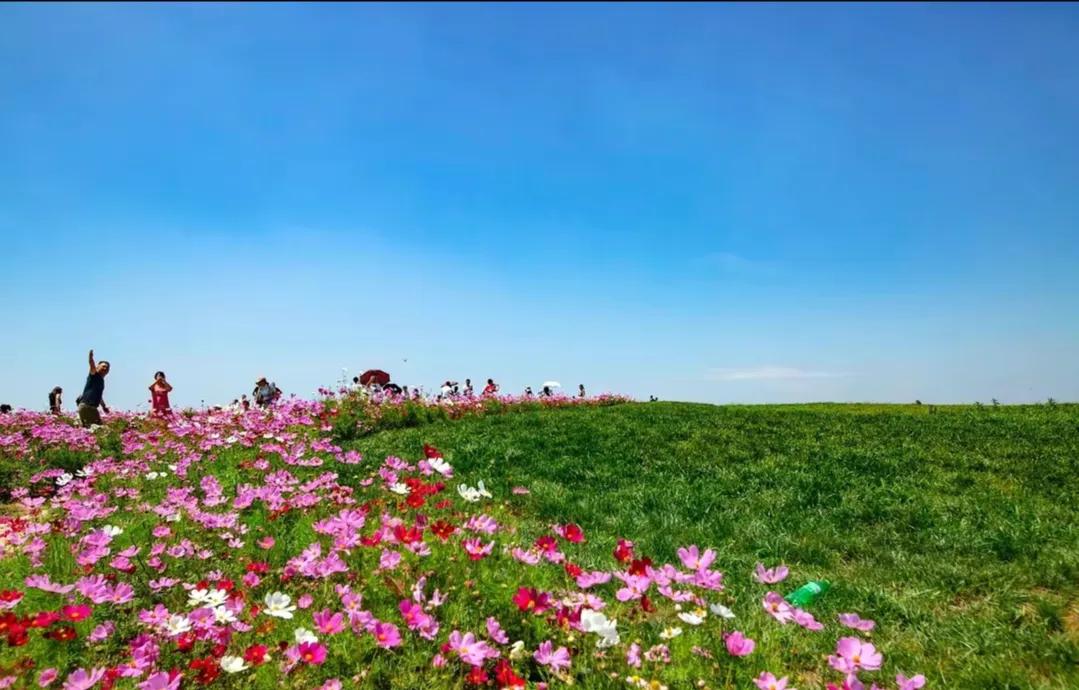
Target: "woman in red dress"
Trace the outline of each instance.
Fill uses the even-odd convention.
[[[167,382],[164,372],[159,371],[154,374],[154,381],[149,387],[151,394],[151,399],[153,414],[161,416],[168,416],[171,412],[168,395],[172,390],[172,386]]]

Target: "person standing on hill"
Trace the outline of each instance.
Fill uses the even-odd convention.
[[[62,388],[58,386],[52,389],[48,396],[50,414],[59,415],[62,413]]]
[[[253,395],[256,404],[260,407],[266,407],[273,403],[279,396],[279,392],[275,384],[268,382],[267,378],[263,376],[256,381],[256,385],[253,391]]]
[[[109,409],[103,398],[106,377],[112,368],[107,360],[96,364],[92,348],[88,355],[89,371],[82,395],[78,398],[78,415],[82,426],[87,428],[94,425],[98,425],[102,423],[99,407],[109,414]]]
[[[155,373],[153,382],[149,387],[151,395],[152,411],[154,415],[165,416],[171,414],[171,410],[168,395],[174,389],[167,381],[164,372],[159,371]]]
[[[474,393],[473,387],[469,378],[466,378],[464,392],[465,397],[473,397]]]
[[[488,378],[487,383],[482,392],[482,396],[488,396],[497,394],[498,390],[499,390],[498,385],[494,382],[492,378]]]
[[[584,399],[586,396],[585,388],[583,384],[579,384],[579,385],[578,397]]]

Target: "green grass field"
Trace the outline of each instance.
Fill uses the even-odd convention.
[[[425,441],[441,447],[464,479],[484,478],[495,487],[528,486],[526,517],[538,520],[575,520],[587,529],[597,559],[619,535],[636,540],[643,552],[668,561],[677,546],[694,542],[719,548],[718,565],[733,583],[747,583],[756,560],[792,566],[790,589],[808,578],[828,578],[835,588],[813,608],[822,620],[848,610],[881,621],[873,637],[901,666],[923,670],[932,687],[993,688],[1079,688],[1079,406],[949,407],[842,405],[724,407],[651,402],[606,408],[542,411],[462,420],[378,433],[349,444],[371,458],[397,453],[415,458]]]

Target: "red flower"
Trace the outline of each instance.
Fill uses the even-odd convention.
[[[256,561],[247,564],[246,569],[247,572],[258,574],[266,574],[269,570],[269,564],[262,561]]]
[[[214,657],[205,657],[192,660],[189,664],[189,669],[197,671],[196,677],[196,681],[203,685],[207,685],[213,682],[217,678],[220,673],[220,668],[219,663]]]
[[[653,565],[651,558],[647,558],[633,560],[628,570],[629,575],[642,576],[646,575],[646,569]]]
[[[647,613],[652,613],[656,611],[656,608],[647,595],[642,595],[640,606]]]
[[[452,524],[443,520],[438,520],[431,525],[431,531],[440,539],[444,542],[458,529]]]
[[[24,594],[23,592],[16,590],[4,590],[0,592],[0,601],[7,603],[18,602],[23,598]]]
[[[522,688],[526,686],[526,681],[521,677],[516,675],[512,667],[506,659],[500,659],[494,668],[496,682],[499,688],[514,688],[518,687]]]
[[[564,570],[570,577],[575,578],[583,573],[583,569],[575,564],[571,562],[567,561],[564,565]]]
[[[542,593],[533,588],[520,587],[512,600],[518,606],[519,610],[526,612],[530,611],[538,614],[546,610],[550,607],[550,596],[546,593]]]
[[[487,683],[489,679],[489,676],[483,668],[479,666],[473,666],[466,677],[466,681],[471,684],[478,685],[483,685]]]
[[[572,543],[579,543],[584,541],[584,533],[580,526],[574,523],[570,523],[563,526],[562,536],[568,541]]]
[[[196,640],[195,634],[189,631],[180,634],[176,639],[176,645],[178,650],[185,653],[191,650]]]
[[[555,552],[558,548],[558,543],[556,539],[549,535],[543,535],[535,540],[535,546],[544,551],[549,552]]]
[[[42,635],[46,638],[61,642],[66,642],[75,639],[77,636],[75,629],[67,624],[62,626],[59,626],[48,631]]]
[[[61,619],[61,617],[59,613],[51,611],[43,611],[38,613],[28,620],[27,625],[32,628],[46,628],[50,626]]]
[[[435,458],[439,458],[443,457],[441,452],[436,448],[430,445],[425,443],[423,449],[424,454],[427,459]]]
[[[394,534],[398,541],[404,544],[408,544],[416,542],[422,541],[422,529],[416,528],[417,527],[405,528],[403,525],[399,525],[394,528]]]
[[[633,558],[633,542],[623,539],[619,539],[613,554],[616,559],[620,562],[626,563],[631,561]]]
[[[406,500],[406,504],[413,509],[421,508],[425,503],[426,499],[422,493],[415,492],[417,493],[410,493]]]
[[[244,653],[243,658],[249,663],[256,666],[264,663],[267,659],[268,648],[264,645],[258,644],[253,644],[246,649]]]

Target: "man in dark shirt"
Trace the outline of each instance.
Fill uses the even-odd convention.
[[[95,364],[93,350],[89,350],[89,372],[83,392],[78,402],[78,415],[82,426],[87,427],[103,423],[97,407],[101,407],[107,414],[109,410],[103,399],[104,379],[111,369],[109,363],[105,361]]]

